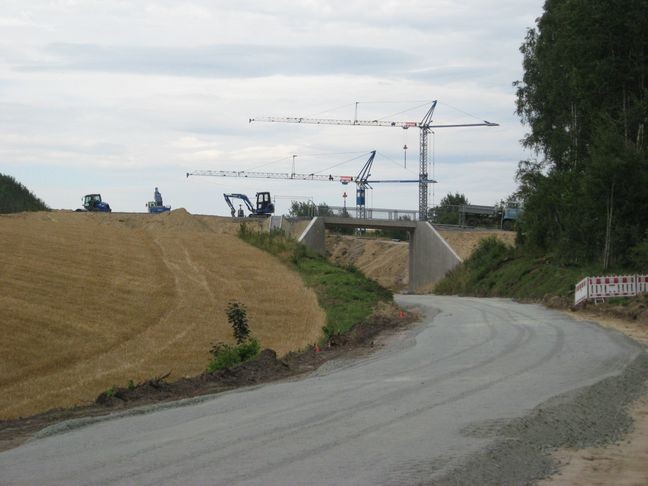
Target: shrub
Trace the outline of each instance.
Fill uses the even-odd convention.
[[[208,373],[212,373],[220,369],[230,368],[242,362],[252,359],[258,355],[260,351],[260,344],[258,340],[250,336],[250,331],[247,316],[247,312],[245,306],[235,301],[231,301],[228,305],[226,312],[228,320],[233,330],[234,337],[237,343],[236,345],[232,345],[220,342],[213,346],[210,351],[212,358],[207,368]]]
[[[208,373],[212,373],[220,369],[229,368],[241,362],[237,347],[223,343],[217,343],[210,351],[213,357],[207,368]]]
[[[242,362],[252,359],[258,355],[260,351],[260,344],[258,340],[254,338],[252,338],[238,345],[237,349],[240,360]]]
[[[207,368],[208,373],[212,373],[218,370],[223,369],[230,368],[238,364],[254,358],[260,353],[260,344],[257,339],[252,338],[235,346],[223,343],[219,343],[212,347],[210,352],[213,357]]]

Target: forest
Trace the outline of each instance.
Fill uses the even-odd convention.
[[[529,129],[521,143],[536,156],[520,162],[517,173],[519,188],[516,196],[523,201],[525,211],[519,229],[522,246],[527,253],[550,255],[562,264],[575,265],[600,264],[604,270],[612,267],[648,270],[648,162],[646,156],[646,126],[648,119],[647,53],[648,49],[648,0],[547,0],[536,27],[529,30],[521,47],[524,72],[522,79],[515,82],[518,116]]]

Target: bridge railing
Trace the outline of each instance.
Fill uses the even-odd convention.
[[[405,220],[418,221],[418,210],[399,209],[379,208],[365,208],[366,214],[366,219],[400,220]],[[351,207],[329,206],[328,209],[332,212],[331,216],[359,218],[362,217],[356,209],[355,207]]]

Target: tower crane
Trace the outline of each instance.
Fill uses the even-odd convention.
[[[428,220],[428,176],[427,172],[428,162],[428,136],[433,128],[454,128],[458,127],[499,126],[499,124],[484,120],[480,123],[460,124],[442,124],[436,125],[432,124],[432,117],[438,101],[434,100],[430,108],[420,122],[406,121],[402,122],[378,120],[358,120],[356,115],[355,120],[290,117],[272,117],[250,118],[249,123],[254,121],[261,122],[273,122],[315,124],[363,126],[390,127],[398,127],[403,129],[420,128],[420,158],[419,181],[419,205],[419,220]]]
[[[367,213],[365,193],[367,188],[371,188],[371,184],[382,183],[419,183],[423,182],[427,185],[429,183],[435,183],[436,181],[427,179],[427,173],[424,179],[378,180],[369,180],[371,168],[376,154],[375,150],[370,152],[370,156],[361,169],[356,177],[333,175],[289,173],[233,171],[201,170],[197,170],[186,173],[186,177],[193,176],[239,177],[240,178],[258,178],[292,180],[315,181],[337,181],[345,185],[354,182],[356,185],[356,209],[358,218],[366,218]]]

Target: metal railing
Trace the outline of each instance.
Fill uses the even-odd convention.
[[[441,225],[446,227],[494,229],[502,229],[502,215],[503,211],[500,207],[494,206],[466,205],[452,205],[450,206],[436,206],[429,209],[427,221],[435,225]],[[391,221],[404,220],[419,221],[419,211],[411,209],[377,208],[364,207],[363,214],[354,206],[332,206],[311,204],[311,213],[307,217],[327,216],[390,220]]]

